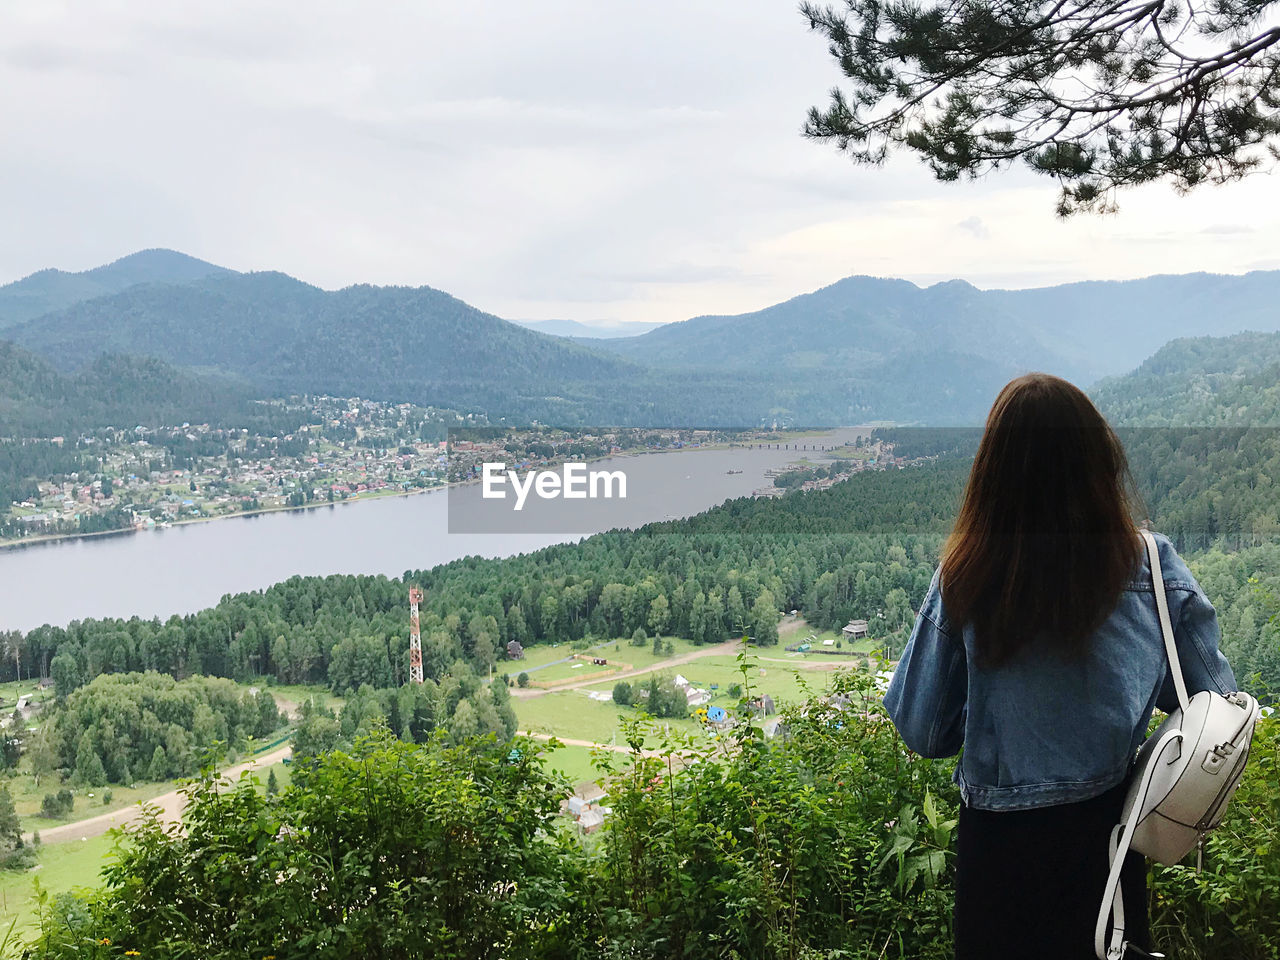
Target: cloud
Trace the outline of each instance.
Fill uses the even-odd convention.
[[[807,107],[825,101],[840,72],[791,4],[743,0],[728,14],[721,0],[657,0],[643,5],[565,0],[352,6],[335,0],[315,0],[305,11],[284,0],[236,0],[194,5],[147,0],[101,5],[82,0],[9,0],[0,7],[0,114],[11,133],[0,145],[0,283],[48,266],[83,270],[144,247],[169,246],[236,269],[278,269],[330,289],[357,282],[431,285],[502,316],[666,320],[757,309],[856,273],[938,280],[956,277],[1009,286],[1201,269],[1239,271],[1238,233],[1259,250],[1280,248],[1279,183],[1263,177],[1181,198],[1162,185],[1122,194],[1117,218],[1056,220],[1053,181],[1019,169],[971,183],[941,184],[910,157],[873,168],[855,166],[831,147],[799,135]]]

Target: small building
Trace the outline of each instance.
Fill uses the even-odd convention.
[[[708,703],[711,699],[711,695],[710,691],[690,686],[686,686],[685,691],[688,706],[693,707],[702,705]]]
[[[842,634],[853,640],[868,638],[868,621],[855,619],[850,621],[842,630]]]
[[[763,696],[755,697],[748,701],[749,708],[758,715],[767,716],[776,713],[776,706],[772,697],[765,693]]]
[[[506,646],[507,658],[510,660],[520,660],[524,658],[524,650],[522,644],[516,640],[510,640]]]

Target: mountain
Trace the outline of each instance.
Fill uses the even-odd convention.
[[[1035,326],[1048,344],[1065,357],[1090,369],[1095,378],[1120,374],[1131,369],[1173,338],[1224,336],[1246,331],[1280,331],[1280,271],[1255,271],[1242,275],[1192,274],[1155,276],[1137,280],[1084,282],[1037,289],[984,292],[984,301]]]
[[[922,288],[906,281],[856,276],[750,314],[700,317],[626,337],[565,338],[501,319],[433,288],[355,286],[328,292],[280,273],[234,273],[167,251],[148,251],[85,274],[58,274],[64,300],[108,281],[125,288],[74,302],[11,326],[3,334],[69,373],[104,353],[154,357],[176,366],[233,375],[264,396],[320,392],[482,411],[494,421],[659,426],[823,425],[885,420],[943,425],[981,422],[999,386],[1018,373],[1041,368],[1085,385],[1135,368],[1171,337],[1234,334],[1248,328],[1280,330],[1280,272],[1227,276],[1196,274],[1117,283],[1087,283],[1024,291],[982,291],[958,279]],[[532,326],[567,332],[581,327],[547,321]]]
[[[699,368],[754,370],[773,369],[783,375],[818,377],[825,384],[849,379],[880,385],[887,379],[906,380],[906,371],[932,371],[947,390],[964,392],[967,383],[990,395],[1000,379],[1028,369],[1045,369],[1083,384],[1132,369],[1168,339],[1181,336],[1234,334],[1245,330],[1280,330],[1280,272],[1256,272],[1240,276],[1200,274],[1153,277],[1137,281],[1082,283],[1022,291],[982,291],[960,280],[922,288],[905,281],[856,276],[754,313],[732,316],[706,316],[667,325],[638,337],[594,341],[591,345],[641,363],[672,370]],[[884,401],[909,400],[921,381],[915,381],[897,397],[880,391]],[[963,381],[947,371],[952,362],[968,368]]]
[[[582,322],[565,319],[533,320],[517,320],[512,321],[530,329],[549,335],[573,338],[602,339],[636,336],[646,333],[663,325],[655,322],[589,321]]]
[[[0,287],[0,329],[94,298],[115,293],[141,283],[183,283],[216,274],[230,272],[223,268],[172,250],[150,249],[135,253],[103,266],[77,273],[53,269],[45,269],[14,282]]]
[[[616,394],[619,384],[635,378],[639,371],[629,362],[507,322],[432,288],[354,286],[331,293],[279,273],[225,273],[182,284],[148,284],[80,303],[8,329],[6,335],[70,372],[103,352],[152,356],[176,365],[239,376],[265,394],[330,393],[498,411],[500,415],[563,421],[606,410],[616,417],[626,402]]]
[[[0,341],[0,437],[72,435],[104,426],[130,427],[140,425],[155,426],[191,422],[223,422],[243,427],[278,416],[254,403],[248,388],[222,377],[204,376],[175,368],[156,359],[103,355],[75,374],[62,374],[44,360],[11,343]]]
[[[1184,338],[1171,341],[1129,374],[1101,381],[1090,391],[1097,405],[1115,423],[1127,426],[1280,426],[1280,334],[1249,332],[1227,337]]]

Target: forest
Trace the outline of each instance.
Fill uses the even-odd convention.
[[[662,744],[657,754],[600,755],[611,812],[602,831],[584,837],[558,812],[569,785],[543,763],[545,745],[487,737],[456,744],[440,733],[415,747],[378,724],[348,748],[317,755],[297,767],[290,788],[274,794],[247,776],[222,791],[211,767],[193,782],[182,833],[148,817],[129,827],[98,891],[48,898],[33,955],[48,958],[139,956],[337,960],[355,955],[396,960],[425,956],[446,960],[711,957],[756,960],[942,960],[951,957],[957,791],[950,779],[951,764],[905,753],[867,674],[844,675],[834,689],[850,706],[819,696],[784,712],[788,736],[766,740],[750,721],[720,742],[665,736],[654,722],[636,721],[625,734],[636,745],[653,736]],[[1261,722],[1246,775],[1220,829],[1208,836],[1202,868],[1152,867],[1151,923],[1157,942],[1183,960],[1268,960],[1280,935],[1280,913],[1275,910],[1280,849],[1273,839],[1280,794],[1272,774],[1280,757],[1280,723]]]
[[[860,474],[825,491],[797,491],[780,499],[737,499],[686,521],[659,522],[634,531],[614,531],[507,560],[468,558],[394,579],[370,575],[294,578],[261,591],[226,597],[212,609],[164,620],[89,620],[0,636],[0,679],[49,674],[52,659],[61,654],[73,660],[82,683],[104,672],[156,670],[180,678],[199,673],[245,680],[267,673],[286,683],[327,682],[335,692],[401,685],[407,676],[406,582],[425,588],[422,622],[425,673],[438,682],[461,660],[481,675],[503,659],[508,641],[524,644],[629,637],[638,629],[711,643],[746,634],[765,644],[775,635],[780,611],[798,609],[816,627],[837,629],[853,617],[872,618],[885,639],[907,630],[926,587],[966,475],[967,461],[958,455],[914,468]],[[1276,503],[1269,476],[1280,476],[1280,438],[1267,430],[1179,428],[1141,431],[1128,441],[1132,470],[1154,529],[1167,533],[1208,584],[1224,625],[1224,647],[1243,677],[1259,671],[1267,684],[1280,687],[1280,643],[1272,599],[1280,593],[1280,546],[1276,541]]]

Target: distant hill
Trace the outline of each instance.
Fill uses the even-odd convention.
[[[253,402],[249,388],[222,377],[203,376],[173,367],[155,359],[104,355],[74,374],[62,374],[44,360],[11,343],[0,341],[0,438],[73,434],[105,426],[128,427],[215,421],[245,427],[277,418],[274,411]]]
[[[67,371],[77,369],[101,352],[153,356],[176,365],[237,375],[265,394],[326,393],[412,401],[440,406],[500,411],[498,415],[577,420],[606,408],[615,417],[627,406],[618,388],[639,373],[629,362],[526,329],[476,309],[447,294],[430,288],[355,286],[331,293],[279,273],[222,273],[180,285],[142,285],[82,303],[11,328],[6,335]]]
[[[1100,409],[1115,423],[1131,426],[1280,426],[1280,333],[1249,332],[1227,337],[1182,338],[1169,342],[1131,373],[1099,382],[1091,392]]]
[[[1117,283],[1089,283],[1023,291],[982,291],[960,280],[920,288],[906,281],[857,276],[751,314],[701,317],[657,327],[642,335],[612,338],[552,337],[541,330],[573,331],[584,325],[561,321],[516,325],[432,288],[355,286],[328,292],[280,273],[234,273],[167,251],[147,251],[84,274],[58,274],[64,299],[84,293],[87,283],[124,285],[123,289],[77,301],[11,326],[3,334],[69,373],[104,353],[154,357],[179,367],[233,375],[262,395],[318,392],[402,401],[483,412],[494,421],[642,425],[830,425],[880,419],[941,425],[980,422],[1001,384],[1031,368],[1051,371],[1084,385],[1134,368],[1171,337],[1280,330],[1280,272],[1227,276],[1196,274]]]
[[[1280,329],[1280,272],[1255,272],[1240,277],[1196,274],[1111,283],[1084,283],[1022,291],[981,291],[960,280],[922,288],[905,281],[856,276],[751,314],[701,317],[663,327],[638,337],[593,341],[595,347],[661,369],[773,370],[779,378],[808,377],[818,391],[846,381],[863,385],[887,418],[916,417],[922,408],[928,420],[953,411],[972,418],[981,410],[956,406],[970,396],[992,397],[1001,382],[1019,372],[1041,368],[1087,385],[1100,378],[1130,370],[1171,337]],[[946,401],[931,407],[920,394],[921,384],[946,392]]]
[[[53,269],[45,269],[14,282],[0,287],[0,329],[94,298],[115,293],[141,283],[181,283],[231,271],[172,250],[152,249],[135,253],[103,266],[77,273]]]
[[[573,338],[602,339],[636,336],[646,333],[663,325],[655,322],[590,321],[582,322],[565,319],[535,320],[523,320],[517,319],[512,322],[533,330],[550,335]]]

